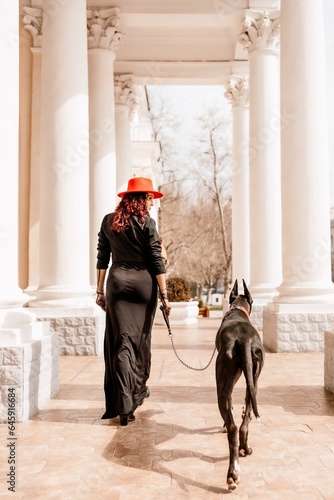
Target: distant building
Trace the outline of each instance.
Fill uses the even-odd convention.
[[[217,305],[221,306],[223,301],[223,294],[221,293],[213,293],[211,296],[211,304],[209,305]]]

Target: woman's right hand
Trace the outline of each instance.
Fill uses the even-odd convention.
[[[164,311],[167,317],[170,315],[171,307],[169,302],[168,299],[162,297],[161,299],[162,305],[164,309]]]
[[[105,295],[101,293],[97,293],[96,302],[97,305],[101,307],[103,311],[106,311],[106,297]]]

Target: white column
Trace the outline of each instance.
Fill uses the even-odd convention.
[[[128,179],[132,176],[132,161],[131,138],[131,117],[137,105],[137,99],[135,87],[132,75],[117,74],[119,75],[115,75],[115,102],[116,138],[117,175],[116,187],[118,192],[127,186]]]
[[[160,171],[159,160],[161,153],[161,148],[160,143],[156,141],[152,141],[153,133],[152,128],[152,124],[146,120],[146,114],[147,110],[145,109],[146,101],[146,95],[145,97],[138,87],[138,93],[139,105],[134,114],[134,118],[132,122],[131,133],[132,143],[131,141],[132,159],[132,176],[141,176],[151,178],[155,187],[158,188],[158,181],[156,178],[156,172]],[[150,216],[159,224],[158,216],[160,205],[160,199],[154,201],[154,205],[150,211]],[[144,120],[141,122],[142,112],[144,116]]]
[[[225,96],[232,104],[233,136],[232,167],[232,277],[241,283],[243,278],[248,285],[250,278],[250,254],[249,231],[249,156],[248,152],[249,148],[249,101],[248,96],[249,92],[248,81],[245,77],[231,77]]]
[[[32,290],[37,288],[39,284],[39,266],[40,244],[40,143],[40,124],[41,112],[40,107],[41,91],[42,45],[42,31],[43,13],[42,9],[27,7],[23,7],[25,14],[23,21],[25,29],[29,31],[32,37],[32,48],[31,46],[32,57],[31,117],[30,156],[30,183],[29,188],[30,192],[29,203],[29,239],[28,290]]]
[[[325,55],[322,1],[310,0],[306,2],[281,0],[281,37],[282,43],[281,84],[282,117],[286,117],[282,129],[282,216],[283,238],[283,281],[275,302],[282,303],[322,303],[326,301],[334,304],[333,285],[331,281],[330,220],[328,145],[328,138],[326,114]]]
[[[28,282],[31,289],[36,288],[39,284],[39,270],[40,240],[40,144],[40,116],[41,80],[41,68],[42,52],[40,48],[32,48],[32,56],[33,60],[32,77],[31,126],[30,172],[30,196],[29,219],[29,278]]]
[[[28,296],[22,293],[18,286],[18,136],[19,114],[19,28],[18,24],[19,16],[19,1],[15,0],[10,2],[1,0],[0,5],[1,14],[0,21],[0,62],[2,70],[1,77],[0,110],[1,108],[0,123],[1,161],[0,166],[0,308],[18,307],[23,305],[28,300]]]
[[[263,339],[266,346],[273,351],[324,351],[324,333],[334,330],[334,286],[331,280],[329,178],[326,109],[325,67],[324,62],[325,52],[323,32],[323,16],[322,3],[316,0],[300,1],[281,0],[281,94],[282,194],[282,243],[283,281],[278,290],[279,294],[267,306],[263,315]]]
[[[269,18],[267,13],[262,14],[249,11],[244,20],[245,28],[239,39],[249,51],[249,104],[250,122],[249,167],[250,189],[250,286],[253,297],[266,302],[276,293],[276,288],[281,281],[281,221],[280,178],[280,110],[279,87],[279,21],[276,13],[271,13]]]
[[[62,306],[83,306],[91,291],[89,284],[89,185],[88,100],[88,78],[86,12],[86,0],[79,0],[57,3],[57,12],[48,16],[48,1],[44,0],[42,64],[41,129],[40,226],[40,284],[36,293],[36,299],[29,304],[33,307]]]
[[[119,19],[119,8],[99,10],[87,11],[88,29],[89,83],[90,165],[90,281],[92,286],[96,286],[96,271],[97,237],[103,217],[114,210],[116,203],[116,153],[115,120],[114,77],[114,69],[115,51],[124,36],[115,29]]]

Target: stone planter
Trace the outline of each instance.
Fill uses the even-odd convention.
[[[198,310],[199,316],[208,317],[210,316],[210,308],[207,306],[203,306],[205,307],[199,307],[199,312]]]
[[[198,305],[198,301],[191,301],[187,302],[171,302],[170,304],[172,308],[171,314],[169,319],[171,326],[177,326],[197,324],[198,320],[198,314],[199,310]],[[159,303],[156,314],[155,319],[155,324],[161,325],[165,324],[162,313],[159,308],[161,303]]]

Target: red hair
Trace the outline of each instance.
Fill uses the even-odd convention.
[[[145,221],[144,217],[149,214],[147,207],[146,201],[147,193],[127,193],[122,199],[119,203],[115,210],[113,221],[110,229],[120,232],[127,230],[130,224],[129,221],[130,217],[134,215],[138,216],[141,223]]]

